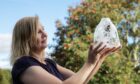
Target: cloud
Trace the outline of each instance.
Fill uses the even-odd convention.
[[[11,69],[13,67],[11,66],[9,61],[0,61],[0,68],[7,69]]]
[[[0,34],[0,53],[9,53],[10,51],[11,43],[11,39],[12,35],[10,34]]]
[[[9,58],[10,54],[11,42],[11,36],[12,38],[11,34],[1,34],[0,32],[0,68],[6,68],[10,69],[11,67]]]

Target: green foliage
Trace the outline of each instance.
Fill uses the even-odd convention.
[[[0,84],[11,84],[12,83],[10,70],[6,70],[0,69]]]
[[[69,17],[67,17],[67,25],[64,25],[59,21],[56,22],[57,29],[56,36],[57,38],[53,39],[57,42],[57,45],[53,47],[56,48],[52,54],[54,56],[55,56],[56,61],[61,64],[61,65],[73,70],[74,71],[78,71],[81,67],[86,59],[88,52],[89,45],[93,40],[93,33],[96,26],[103,17],[109,17],[117,27],[120,39],[122,45],[122,49],[119,51],[109,56],[103,64],[101,68],[91,81],[90,80],[89,84],[137,84],[140,82],[139,77],[140,62],[139,58],[140,54],[140,30],[139,32],[140,26],[140,13],[139,8],[140,10],[140,5],[139,1],[135,0],[86,0],[82,2],[78,6],[73,8],[71,6],[69,9]],[[130,39],[132,39],[132,42],[130,42]]]

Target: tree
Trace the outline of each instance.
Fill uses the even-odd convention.
[[[140,13],[139,8],[140,10],[140,4],[138,0],[86,0],[82,2],[77,6],[75,7],[70,7],[68,11],[69,11],[69,17],[65,18],[67,19],[67,24],[65,25],[62,24],[60,20],[56,21],[57,32],[55,33],[57,37],[53,39],[57,42],[57,44],[54,48],[54,53],[53,51],[52,55],[55,56],[55,60],[63,66],[64,66],[75,71],[79,70],[79,68],[83,65],[85,58],[86,60],[89,45],[93,40],[93,33],[96,26],[98,24],[102,17],[109,17],[117,27],[118,29],[119,34],[122,46],[123,46],[121,50],[116,53],[109,56],[104,63],[101,68],[95,76],[90,82],[90,84],[120,84],[129,84],[127,83],[134,84],[138,84],[140,81],[138,78],[140,77],[138,74],[139,68],[139,61],[138,61],[140,54],[140,31],[138,31],[140,27]],[[130,39],[134,40],[132,41],[134,42],[130,42]]]
[[[9,70],[0,69],[0,84],[11,84],[12,80],[11,79],[11,75]]]

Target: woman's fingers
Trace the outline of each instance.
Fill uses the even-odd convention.
[[[106,50],[106,45],[103,46],[103,47],[97,50],[97,53],[99,53],[103,51],[105,48]]]
[[[116,51],[122,47],[116,47],[118,48],[112,47],[114,48],[107,48],[100,53],[101,57],[107,56],[108,54],[112,54],[111,53]]]
[[[94,51],[97,51],[103,44],[103,42],[100,43],[96,45],[98,46],[95,45],[93,48]]]
[[[92,43],[90,46],[89,51],[89,58],[96,59],[100,58],[100,55],[97,54],[102,51],[105,47],[106,46],[101,47],[103,43],[95,44]]]
[[[94,45],[90,44],[90,46],[89,50],[92,50],[92,46]]]
[[[106,48],[106,45],[103,45],[103,42],[102,42],[98,44],[93,44],[93,42],[90,46],[89,51],[89,56],[93,58],[97,58],[101,56],[104,56],[111,53],[116,51],[122,47],[120,47],[114,48],[116,47],[110,48]]]
[[[93,43],[90,44],[89,52],[88,52],[90,56],[92,54],[93,50]]]
[[[122,47],[120,46],[116,48],[111,51],[114,52],[120,49]]]
[[[110,50],[110,48],[107,48],[105,49],[101,52],[100,53],[102,56],[107,54]]]

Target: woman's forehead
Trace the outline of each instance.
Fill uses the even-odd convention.
[[[44,26],[39,22],[38,21],[38,26],[39,28],[43,28],[44,30]]]

